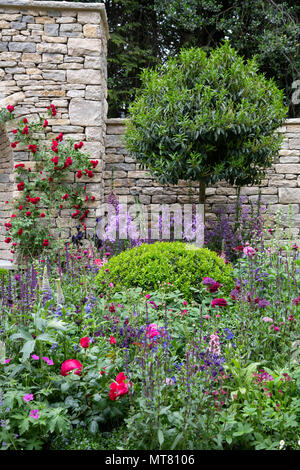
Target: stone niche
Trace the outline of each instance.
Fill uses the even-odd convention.
[[[87,191],[96,198],[88,207],[89,213],[86,220],[87,234],[93,233],[96,220],[95,212],[103,198],[102,175],[105,150],[104,141],[106,129],[107,101],[107,52],[108,28],[105,7],[100,3],[88,4],[84,3],[23,0],[0,0],[0,102],[15,105],[15,115],[17,120],[26,116],[30,122],[47,117],[49,125],[46,130],[44,140],[50,142],[61,132],[67,137],[84,142],[83,150],[90,154],[90,158],[99,160],[99,164],[94,171],[95,175],[91,181],[87,176],[79,181],[87,185]],[[3,125],[0,130],[0,218],[1,222],[12,214],[6,208],[11,208],[16,189],[13,178],[13,164],[29,161],[30,156],[26,150],[18,148],[11,152],[9,139],[13,140],[12,129],[16,122],[8,124],[6,133]],[[0,259],[8,259],[12,257],[6,245],[1,230],[0,241]],[[77,223],[68,219],[62,226],[62,236],[68,238],[72,229],[71,222]],[[52,119],[47,116],[47,107],[51,104],[55,105],[57,113]],[[18,95],[18,101],[10,103],[9,98]]]

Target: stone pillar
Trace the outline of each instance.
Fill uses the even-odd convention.
[[[102,200],[103,193],[102,182],[102,175],[105,150],[104,145],[104,138],[106,130],[107,100],[107,69],[106,65],[108,30],[106,14],[104,5],[99,3],[89,4],[84,3],[23,0],[0,0],[0,84],[5,82],[4,95],[0,99],[17,94],[21,99],[15,107],[15,116],[19,119],[26,116],[30,122],[47,117],[50,126],[46,129],[45,142],[55,138],[61,131],[65,138],[70,137],[84,142],[83,150],[89,153],[92,160],[99,160],[93,180],[83,177],[79,182],[87,185],[87,191],[95,197],[95,201],[89,204],[89,216],[85,221],[88,233],[92,233],[95,222],[95,212]],[[26,162],[31,157],[23,147],[13,152],[14,163]],[[47,107],[54,103],[57,111],[56,116],[50,119],[47,115]],[[12,141],[14,136],[10,132],[13,128],[11,122],[7,128]],[[65,225],[65,235],[69,233],[69,218]],[[9,147],[9,143],[0,141],[0,145]]]

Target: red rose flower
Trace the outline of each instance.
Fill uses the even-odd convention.
[[[74,148],[75,150],[80,149],[82,148],[84,144],[83,143],[83,142],[78,143],[80,144],[74,144]]]
[[[53,165],[57,165],[59,160],[57,156],[56,156],[50,160],[55,164]]]
[[[70,372],[75,371],[74,374],[79,375],[80,375],[83,367],[81,363],[78,360],[74,359],[70,359],[65,361],[64,361],[61,367],[61,375],[63,376],[67,376]]]
[[[97,164],[98,166],[98,161],[97,160],[95,161],[91,160],[91,165],[92,163],[93,168],[96,168]]]
[[[27,125],[26,124],[22,132],[23,136],[24,135],[26,134],[27,136],[29,134],[29,130]]]
[[[24,187],[25,187],[25,183],[23,182],[21,182],[17,184],[17,187],[18,191],[23,191]]]
[[[14,141],[16,142],[11,143],[11,147],[13,148],[17,148],[16,147],[19,142],[18,141]]]
[[[44,246],[48,246],[49,244],[49,240],[48,239],[44,239],[43,243],[41,244]]]
[[[76,175],[78,177],[76,178],[80,178],[84,175],[83,174],[81,170],[79,170]]]
[[[52,103],[49,108],[48,106],[47,108],[49,112],[49,114],[50,114],[54,117],[56,114],[56,109],[54,105]]]
[[[84,169],[86,170],[84,170],[89,178],[92,178],[94,175],[92,171],[90,170]]]
[[[62,196],[62,199],[67,200],[69,196],[69,194],[64,194],[66,195]]]
[[[5,240],[5,244],[6,242],[7,244],[11,242],[11,238],[9,237],[8,236]]]
[[[28,210],[26,213],[26,216],[30,216],[31,214],[30,210],[29,212]]]
[[[28,146],[28,148],[32,153],[36,153],[37,151],[37,145],[33,144],[32,144]]]
[[[14,111],[14,106],[8,105],[6,109],[11,113]]]
[[[17,134],[18,130],[16,129],[15,128],[12,132],[13,134]]]
[[[44,121],[43,128],[46,128],[48,125],[48,121],[45,119]]]
[[[17,233],[19,234],[17,235],[22,235],[23,231],[23,230],[24,229],[20,228]]]
[[[23,121],[24,124],[27,124],[28,122],[27,118],[24,118]]]
[[[110,336],[110,338],[109,343],[112,344],[116,344],[116,339],[112,336]]]
[[[54,141],[53,142],[53,143],[51,147],[51,150],[56,153],[58,153],[59,149],[58,151],[58,142]],[[53,161],[52,158],[51,160]]]
[[[18,164],[15,165],[15,169],[16,169],[20,167],[20,168],[24,168],[26,166],[22,163]]]
[[[44,212],[43,214],[42,212],[40,215],[41,218],[44,218],[45,216]]]
[[[84,337],[80,339],[80,343],[83,348],[88,348],[89,346],[90,341],[88,337],[86,337],[88,336]]]

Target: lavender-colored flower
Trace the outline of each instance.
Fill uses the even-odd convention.
[[[208,277],[204,277],[203,280],[203,282],[201,282],[205,285],[211,285],[215,284],[216,281],[213,279]]]

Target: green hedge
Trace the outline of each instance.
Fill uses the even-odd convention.
[[[139,287],[148,292],[160,289],[162,283],[169,282],[175,286],[170,289],[177,289],[183,293],[186,300],[190,300],[195,295],[191,288],[198,289],[202,283],[203,277],[210,277],[223,284],[225,292],[229,293],[234,286],[232,266],[224,262],[216,253],[205,248],[189,249],[192,247],[182,242],[157,242],[153,244],[143,244],[111,258],[109,262],[101,268],[96,277],[96,284],[102,292],[108,292],[112,293],[133,287]],[[113,283],[114,287],[109,287],[109,283]]]

